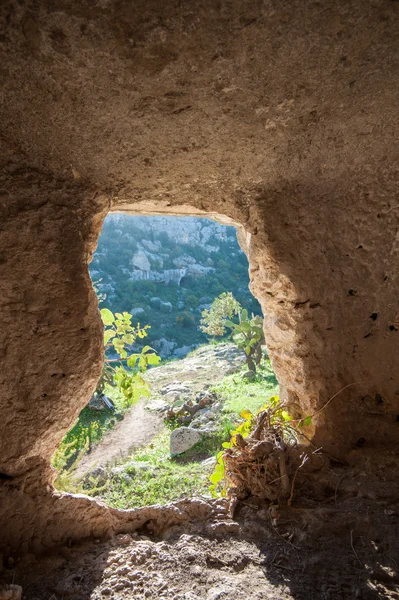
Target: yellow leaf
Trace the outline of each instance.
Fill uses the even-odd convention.
[[[251,419],[253,415],[252,414],[248,409],[244,409],[240,414],[241,417],[247,420]]]

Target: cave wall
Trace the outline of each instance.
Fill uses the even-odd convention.
[[[102,325],[86,267],[108,209],[137,213],[202,214],[242,225],[241,238],[250,260],[251,286],[265,312],[265,331],[272,362],[293,415],[316,413],[335,393],[352,383],[315,418],[307,433],[313,443],[341,456],[362,438],[369,445],[394,443],[398,437],[399,392],[398,379],[398,212],[394,146],[397,122],[395,91],[397,77],[393,49],[396,42],[395,3],[354,0],[325,4],[303,0],[275,3],[249,0],[176,2],[109,0],[89,2],[18,2],[5,0],[0,6],[0,143],[0,232],[1,313],[0,496],[1,548],[37,551],[68,539],[109,532],[137,521],[136,515],[114,512],[87,500],[54,494],[49,458],[92,393],[102,365]]]

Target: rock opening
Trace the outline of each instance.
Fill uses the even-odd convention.
[[[1,3],[1,89],[0,254],[2,346],[0,425],[0,512],[1,550],[5,553],[37,551],[72,540],[134,529],[149,521],[154,531],[195,516],[207,519],[217,508],[199,503],[121,513],[86,498],[58,494],[53,490],[50,457],[92,393],[102,368],[102,326],[87,268],[105,215],[111,210],[144,214],[224,215],[226,221],[244,226],[241,242],[251,262],[251,288],[266,315],[265,336],[282,392],[297,419],[316,413],[306,435],[340,461],[363,439],[356,452],[395,446],[398,435],[398,259],[397,162],[394,154],[397,117],[394,86],[398,74],[393,49],[396,45],[395,4],[355,0],[326,6],[297,0],[287,6],[238,0],[228,5],[202,0],[194,7],[169,3],[91,2],[84,5],[9,1]]]

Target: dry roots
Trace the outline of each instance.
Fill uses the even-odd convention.
[[[275,502],[281,502],[288,499],[291,493],[290,476],[294,473],[297,461],[295,453],[291,452],[296,444],[285,442],[282,427],[271,423],[274,411],[269,409],[261,412],[258,416],[252,433],[245,439],[238,433],[236,437],[236,445],[226,450],[223,456],[225,467],[225,476],[228,484],[229,496],[240,500],[253,496]]]

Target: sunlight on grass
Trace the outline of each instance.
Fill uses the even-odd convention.
[[[53,456],[51,462],[52,466],[58,471],[69,468],[82,451],[98,444],[107,432],[114,428],[118,421],[122,420],[125,412],[130,408],[120,393],[115,389],[108,385],[105,388],[106,395],[112,399],[116,409],[114,413],[108,410],[98,411],[93,410],[86,406],[81,412],[77,420],[72,428],[64,437],[59,447]]]
[[[216,454],[225,438],[222,433],[200,442],[182,457],[171,457],[169,451],[169,440],[170,430],[157,437],[150,446],[134,453],[125,464],[123,473],[112,479],[112,484],[101,494],[101,498],[111,506],[117,508],[129,508],[169,502],[186,497],[191,497],[200,495],[210,497],[208,478],[214,466],[200,462],[205,459]]]
[[[275,375],[270,364],[270,360],[267,358],[262,360],[261,366],[259,365],[255,379],[251,382],[243,378],[243,374],[248,370],[246,366],[242,367],[238,372],[231,375],[227,375],[223,380],[212,387],[211,390],[218,395],[224,404],[223,409],[224,413],[231,413],[239,415],[242,410],[247,409],[254,413],[272,396],[278,393],[279,386]]]
[[[53,460],[53,465],[59,470],[58,489],[71,492],[82,492],[100,499],[115,508],[126,509],[170,502],[187,497],[199,496],[210,497],[209,478],[214,468],[214,463],[206,460],[216,456],[221,449],[222,443],[230,439],[230,431],[234,429],[241,420],[240,413],[245,409],[255,413],[272,396],[278,393],[278,384],[268,359],[264,358],[252,382],[242,376],[248,370],[245,365],[237,372],[227,376],[211,388],[223,406],[218,418],[218,428],[216,432],[207,435],[195,446],[180,456],[171,457],[169,449],[169,441],[172,424],[153,440],[152,444],[136,451],[121,464],[107,467],[107,482],[99,487],[95,481],[78,481],[73,479],[73,461],[80,458],[78,453],[87,450],[88,440],[92,446],[99,442],[105,433],[114,426],[117,420],[123,417],[126,407],[111,388],[107,391],[113,398],[117,411],[114,415],[108,411],[95,412],[86,407],[81,413],[72,430],[67,434]]]

